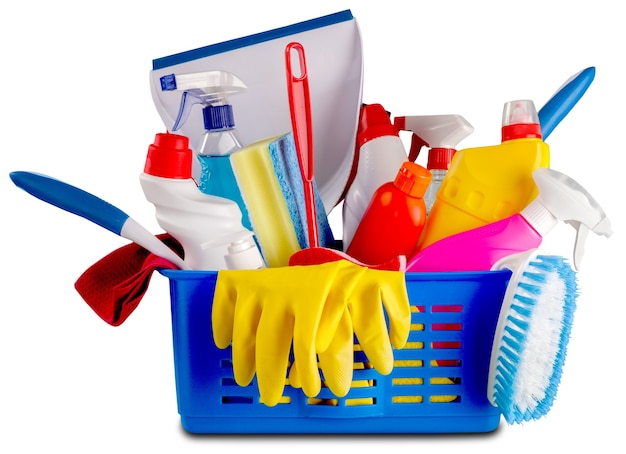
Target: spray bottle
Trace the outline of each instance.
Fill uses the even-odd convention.
[[[457,149],[457,144],[474,131],[474,127],[463,117],[459,115],[431,115],[429,116],[405,116],[395,117],[394,124],[399,130],[409,131],[413,133],[408,159],[412,162],[416,160],[423,145],[430,148],[428,153],[427,168],[432,173],[432,180],[424,195],[427,215],[430,214],[431,209],[442,182],[448,170],[451,161]]]
[[[346,251],[375,191],[382,185],[393,180],[403,162],[407,160],[407,152],[396,128],[392,124],[389,115],[381,104],[369,104],[361,106],[356,142],[356,156],[357,162],[356,173],[345,196],[342,209],[343,231],[343,249]]]
[[[167,232],[180,242],[184,250],[184,261],[191,269],[204,270],[214,270],[225,269],[234,266],[252,269],[264,266],[260,253],[253,239],[253,233],[241,225],[241,213],[236,203],[225,198],[208,195],[201,192],[192,176],[192,165],[193,153],[189,147],[188,137],[167,133],[156,135],[154,143],[149,147],[145,164],[144,171],[140,176],[140,182],[144,193],[148,201],[154,204],[158,223]],[[238,250],[242,244],[246,245],[245,260],[229,260],[225,258]]]
[[[383,184],[375,192],[354,235],[351,243],[346,252],[352,257],[364,263],[372,265],[384,263],[392,260],[399,256],[408,257],[412,252],[416,242],[419,238],[426,219],[426,210],[423,196],[431,181],[431,172],[422,166],[410,161],[405,161],[401,166],[394,180]]]
[[[433,243],[448,236],[498,221],[519,212],[537,196],[537,187],[532,177],[532,172],[539,167],[549,167],[550,156],[549,147],[542,139],[538,115],[533,102],[528,100],[506,102],[503,112],[501,144],[460,150],[456,152],[436,198],[420,239],[416,247],[416,253]]]
[[[452,271],[489,271],[497,261],[509,255],[539,247],[544,237],[556,226],[559,221],[563,221],[573,226],[577,232],[574,248],[573,261],[574,267],[578,269],[584,252],[584,243],[589,231],[608,237],[612,234],[609,220],[600,206],[588,192],[573,179],[552,169],[538,168],[532,174],[538,188],[538,196],[519,213],[499,221],[447,237],[432,244],[410,259],[407,265],[407,271],[413,272],[426,271],[447,272]]]
[[[179,111],[171,131],[176,133],[188,119],[194,105],[201,104],[205,132],[200,145],[195,148],[200,167],[198,186],[202,192],[232,200],[238,204],[242,214],[242,223],[246,228],[251,229],[251,223],[229,160],[230,155],[242,147],[242,142],[236,129],[232,106],[227,99],[228,95],[239,93],[247,89],[246,85],[234,74],[223,71],[208,71],[188,74],[171,74],[160,77],[162,91],[182,91]]]

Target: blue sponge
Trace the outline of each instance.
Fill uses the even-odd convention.
[[[288,133],[269,144],[268,150],[273,164],[276,177],[278,179],[284,195],[297,237],[301,248],[305,248],[310,246],[308,238],[308,225],[306,215],[306,205],[304,195],[304,185],[300,171],[297,152],[292,132]],[[334,247],[335,240],[326,215],[324,206],[318,190],[317,185],[314,180],[314,188],[319,241],[321,247]]]

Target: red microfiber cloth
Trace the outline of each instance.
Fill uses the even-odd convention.
[[[112,252],[88,268],[78,279],[75,284],[76,290],[101,319],[113,326],[120,326],[136,308],[147,291],[152,273],[159,268],[178,269],[172,263],[151,253],[134,242]],[[156,236],[182,258],[183,252],[181,245],[167,233]]]

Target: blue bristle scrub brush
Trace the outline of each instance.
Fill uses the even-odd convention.
[[[492,348],[488,384],[488,398],[492,404],[500,409],[507,423],[512,424],[537,419],[547,414],[551,408],[560,383],[578,295],[577,275],[565,258],[559,256],[542,254],[539,250],[534,249],[506,257],[494,265],[493,269],[509,269],[513,272],[503,300]]]

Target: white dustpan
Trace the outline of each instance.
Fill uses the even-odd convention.
[[[180,91],[161,91],[160,79],[163,75],[219,70],[233,73],[247,85],[247,91],[228,98],[233,107],[236,126],[244,145],[290,131],[291,123],[286,81],[284,52],[287,44],[294,41],[300,42],[306,51],[312,115],[316,181],[327,213],[339,202],[344,191],[353,164],[356,131],[362,96],[363,62],[361,37],[357,22],[348,9],[337,13],[284,27],[153,60],[150,82],[153,101],[167,129],[172,128],[180,106]],[[200,144],[204,131],[201,112],[197,109],[178,132],[189,137],[192,150]]]

